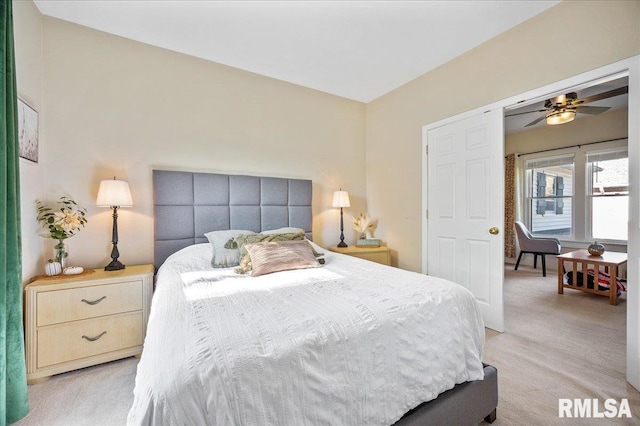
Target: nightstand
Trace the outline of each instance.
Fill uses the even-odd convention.
[[[386,265],[390,265],[390,248],[381,246],[379,247],[363,247],[351,246],[344,248],[334,246],[329,248],[330,251],[360,258],[382,264]]]
[[[141,355],[151,303],[153,288],[153,265],[128,266],[120,271],[86,270],[80,275],[37,276],[25,289],[25,321],[27,382],[32,385],[47,380],[53,375],[114,360]]]

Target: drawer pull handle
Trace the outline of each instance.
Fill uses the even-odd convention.
[[[88,341],[95,341],[99,339],[104,335],[108,332],[107,331],[103,331],[102,333],[95,337],[89,337],[85,335],[82,336],[82,338],[87,340]]]
[[[95,305],[99,303],[103,300],[106,299],[106,296],[104,296],[94,301],[89,301],[85,299],[80,300],[90,305]]]

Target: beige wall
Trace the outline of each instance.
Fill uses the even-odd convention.
[[[30,1],[13,1],[13,7],[17,89],[19,97],[43,116],[42,101],[42,51],[41,47],[42,33],[42,18],[34,3]],[[42,238],[38,236],[39,228],[36,219],[36,209],[33,201],[42,193],[43,181],[43,170],[42,165],[20,158],[19,162],[21,187],[22,253],[23,281],[27,282],[29,278],[39,273],[42,269],[37,267],[42,251]],[[39,156],[42,158],[42,149]]]
[[[46,178],[42,192],[36,195],[48,200],[55,200],[62,195],[69,195],[88,210],[88,224],[80,233],[67,241],[70,251],[70,263],[90,267],[101,267],[110,261],[111,210],[94,207],[99,181],[116,176],[130,183],[135,207],[121,210],[119,216],[120,258],[126,265],[153,261],[152,172],[153,168],[313,179],[314,237],[322,245],[336,244],[339,234],[339,212],[331,207],[332,192],[340,187],[351,192],[354,211],[364,210],[365,201],[364,110],[363,104],[118,37],[52,18],[43,17],[43,103],[45,113],[42,119],[41,167]],[[40,268],[54,245],[46,241],[45,256],[37,261]],[[354,237],[347,232],[349,243]]]
[[[124,39],[40,15],[32,2],[15,2],[19,92],[40,111],[41,140],[39,165],[21,164],[26,275],[41,268],[52,247],[38,238],[32,203],[37,198],[51,200],[69,194],[90,211],[88,227],[69,241],[72,263],[98,267],[108,262],[111,221],[109,211],[93,206],[99,181],[115,175],[130,182],[136,207],[122,211],[119,219],[121,259],[130,264],[152,260],[151,169],[157,168],[309,178],[314,180],[314,231],[318,242],[327,246],[337,242],[338,213],[330,207],[332,191],[339,187],[350,190],[353,206],[346,215],[365,211],[379,220],[378,235],[393,249],[393,263],[409,270],[421,269],[421,126],[640,53],[640,2],[564,2],[386,95],[366,105]],[[547,41],[559,29],[563,29],[563,44],[555,46]],[[36,259],[38,241],[46,246]],[[353,241],[353,232],[346,230],[348,243]]]
[[[366,110],[367,201],[369,214],[379,218],[379,234],[393,250],[393,262],[402,268],[419,271],[421,267],[421,220],[422,216],[421,197],[421,130],[424,125],[525,92],[640,53],[640,2],[589,2],[563,2],[552,8],[367,105]],[[555,45],[551,41],[551,34],[562,33],[562,42]]]

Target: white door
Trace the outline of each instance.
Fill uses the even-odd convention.
[[[629,71],[628,122],[629,176],[629,237],[627,246],[628,254],[628,265],[627,308],[627,379],[636,389],[640,390],[640,288],[638,284],[640,280],[640,149],[640,122],[634,118],[640,116],[640,55],[631,59]]]
[[[501,332],[504,328],[503,285],[504,244],[503,239],[504,207],[504,125],[502,107],[498,109],[428,130],[427,135],[428,154],[427,165],[427,205],[428,209],[427,230],[427,273],[461,284],[473,293],[484,318],[485,326]]]

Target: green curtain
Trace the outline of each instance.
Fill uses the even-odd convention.
[[[19,179],[17,99],[11,0],[0,0],[0,234],[0,425],[16,422],[28,413],[28,404],[22,318],[22,289]]]

